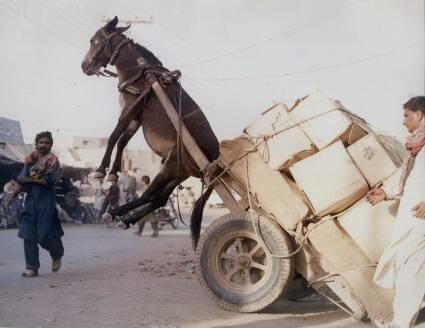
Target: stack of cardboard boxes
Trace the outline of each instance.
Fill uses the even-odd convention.
[[[340,224],[370,258],[376,262],[390,239],[390,233],[395,216],[394,203],[385,202],[373,207],[363,199],[367,192],[394,174],[398,169],[375,134],[360,127],[339,104],[327,98],[318,92],[314,92],[289,109],[283,104],[278,104],[264,112],[258,120],[246,128],[245,132],[271,170],[277,171],[287,179],[292,179],[303,193],[312,213],[318,217],[341,214],[338,220]]]

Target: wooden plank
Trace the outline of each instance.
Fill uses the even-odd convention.
[[[182,141],[185,147],[202,172],[210,162],[208,160],[184,124],[181,124]],[[176,110],[165,92],[157,80],[153,83],[152,87],[162,106],[174,127],[175,127],[176,131],[179,129],[179,118]],[[231,193],[221,181],[218,181],[213,185],[214,189],[221,198],[226,206],[233,214],[243,210]]]
[[[183,123],[181,129],[183,143],[189,153],[202,172],[209,163],[209,162],[205,155],[200,148],[187,129]],[[152,87],[155,93],[174,127],[175,127],[176,131],[179,129],[179,120],[178,113],[165,92],[161,86],[158,81],[153,83]]]
[[[352,312],[354,317],[358,320],[364,320],[367,316],[367,311],[351,292],[351,291],[346,285],[343,278],[339,276],[333,276],[325,281],[313,284],[312,288],[319,290],[323,285],[327,285],[345,304]],[[317,258],[308,245],[306,245],[295,255],[296,271],[299,273],[310,283],[316,281],[322,277],[326,276],[329,272],[324,271]]]
[[[231,213],[235,214],[240,212],[244,210],[243,209],[240,205],[235,199],[231,193],[224,184],[221,181],[214,184],[214,189],[221,198],[223,201],[226,207],[228,208]]]
[[[334,220],[329,220],[316,227],[309,235],[308,239],[316,256],[319,260],[321,265],[326,271],[331,273],[338,272],[343,279],[349,291],[365,308],[372,320],[379,319],[386,321],[390,321],[392,317],[392,300],[393,296],[391,291],[381,288],[373,282],[373,276],[375,271],[375,267],[366,267],[373,264],[354,242],[342,229]]]

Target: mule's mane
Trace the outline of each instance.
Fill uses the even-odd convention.
[[[158,65],[164,66],[162,64],[162,63],[151,51],[137,43],[135,43],[136,49],[141,52],[141,54],[145,60],[149,62],[149,64]]]

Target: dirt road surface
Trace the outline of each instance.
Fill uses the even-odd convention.
[[[195,278],[193,261],[188,228],[180,226],[176,231],[166,226],[158,238],[150,238],[150,228],[148,223],[143,237],[134,236],[134,229],[123,231],[116,228],[109,229],[101,225],[65,226],[65,255],[62,268],[58,274],[50,272],[51,261],[47,253],[42,249],[40,277],[28,279],[22,278],[20,274],[24,268],[23,249],[22,241],[16,237],[16,230],[0,231],[0,327],[76,327],[80,328],[109,327],[161,327],[165,328],[180,327],[196,328],[241,327],[249,328],[260,327],[367,327],[371,325],[356,321],[331,304],[317,297],[311,297],[304,301],[294,302],[280,300],[264,313],[252,314],[243,314],[228,312],[218,307],[202,292]],[[222,210],[209,210],[209,219],[221,215]]]

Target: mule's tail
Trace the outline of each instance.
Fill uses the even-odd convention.
[[[191,235],[193,248],[196,250],[196,249],[200,236],[201,225],[203,216],[203,212],[205,205],[211,194],[214,188],[210,187],[201,196],[194,204],[193,210],[191,216]]]

